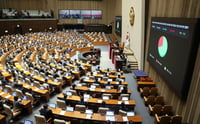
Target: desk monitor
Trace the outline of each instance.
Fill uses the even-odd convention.
[[[67,96],[72,96],[72,93],[68,91],[66,92]]]
[[[74,108],[69,106],[67,106],[66,108],[66,112],[67,111],[73,112],[74,110]]]
[[[98,78],[98,81],[101,81],[101,78]]]
[[[106,86],[105,88],[110,90],[111,88],[112,90],[112,86]]]
[[[109,78],[107,81],[109,82],[113,81],[113,80]]]
[[[77,86],[81,87],[82,85],[83,84],[80,83],[76,84]]]
[[[93,114],[93,110],[91,109],[86,109],[85,113],[88,114]]]
[[[127,97],[123,96],[122,99],[124,101],[128,101],[129,99],[129,97]]]
[[[92,88],[90,89],[95,89],[97,87],[94,85],[89,86]]]
[[[25,81],[26,80],[22,79],[22,83],[25,83]]]
[[[127,116],[134,116],[136,114],[133,112],[127,112]]]
[[[8,93],[8,89],[4,88],[6,89],[3,89],[3,92]]]
[[[114,111],[106,111],[106,115],[109,116],[114,116]]]
[[[23,96],[22,100],[28,100],[28,97],[27,96]]]
[[[46,88],[44,86],[40,86],[40,89],[43,90]]]
[[[51,108],[56,108],[56,104],[50,103],[49,106]]]
[[[33,87],[34,85],[34,83],[32,83],[29,85]]]
[[[29,120],[24,120],[24,124],[33,124],[33,122]]]
[[[101,99],[105,100],[109,100],[109,96],[103,96],[103,98]]]
[[[14,92],[13,91],[12,96],[17,96],[17,94],[18,93]]]
[[[89,99],[90,97],[90,95],[88,94],[84,94],[84,98],[85,98]]]
[[[85,76],[85,80],[89,80],[89,79],[88,75],[86,78]]]

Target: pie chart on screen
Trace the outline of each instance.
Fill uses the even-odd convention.
[[[158,50],[159,56],[163,58],[164,56],[165,58],[168,48],[168,42],[166,37],[165,36],[161,36],[158,41]]]

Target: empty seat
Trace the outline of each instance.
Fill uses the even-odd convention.
[[[171,117],[171,124],[182,124],[182,116],[180,115],[175,115]]]
[[[172,115],[172,106],[170,105],[164,105],[162,108],[162,113],[163,115],[167,114],[168,115]]]
[[[155,103],[155,96],[151,96],[145,97],[144,95],[144,101],[145,105],[154,105]]]
[[[158,88],[156,87],[151,87],[149,91],[149,95],[152,95],[157,96],[158,92]]]
[[[162,116],[158,116],[156,113],[155,115],[155,124],[170,124],[171,118],[170,116],[164,116],[166,115]]]
[[[107,110],[108,112],[109,108],[101,107],[98,108],[98,113],[102,114],[100,115],[105,115],[106,113]]]
[[[138,89],[140,90],[141,97],[142,96],[149,96],[150,92],[150,91],[149,87],[145,87],[143,88]]]
[[[22,99],[24,95],[21,90],[17,89],[15,90],[17,94],[17,96],[21,99]]]
[[[127,112],[122,110],[119,110],[119,115],[123,116],[127,116]]]
[[[85,112],[86,108],[86,106],[84,105],[75,105],[75,111]]]
[[[65,101],[61,100],[56,100],[57,106],[58,108],[62,108],[64,111],[66,109],[66,105]]]
[[[51,124],[52,122],[52,118],[49,118],[47,121],[43,115],[36,114],[34,115],[36,124]]]
[[[11,86],[7,85],[5,85],[5,89],[7,89],[7,92],[11,94],[12,94],[12,90],[13,91]]]
[[[162,96],[157,96],[155,99],[155,104],[159,104],[163,105],[164,103],[164,97]]]
[[[67,121],[59,119],[54,119],[54,124],[71,124],[70,121]]]
[[[157,104],[153,106],[152,105],[148,105],[148,110],[149,108],[150,115],[156,115],[154,114],[161,115],[162,109],[162,105],[158,104]]]
[[[3,105],[4,111],[10,118],[11,116],[11,119],[16,119],[14,118],[21,114],[21,111],[14,111],[7,105],[5,104]]]

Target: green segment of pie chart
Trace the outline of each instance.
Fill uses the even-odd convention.
[[[163,58],[164,57],[166,56],[168,48],[168,42],[165,36],[161,36],[158,42],[158,50],[159,56]]]

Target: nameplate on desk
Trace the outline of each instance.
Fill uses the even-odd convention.
[[[101,92],[105,92],[105,89],[101,89]]]
[[[33,90],[37,91],[40,90],[38,89],[40,88],[37,88]]]
[[[60,114],[63,115],[65,114],[65,111],[61,111]]]
[[[118,104],[121,104],[122,102],[123,101],[118,101]]]
[[[11,95],[8,95],[4,98],[8,98],[7,99],[11,97]]]
[[[100,99],[99,98],[98,103],[102,103],[102,100]]]
[[[1,91],[0,95],[2,95],[6,93],[2,92]]]
[[[96,89],[92,88],[89,88],[90,91],[94,91]]]
[[[89,119],[91,119],[92,114],[86,114],[86,118]]]
[[[122,119],[123,117],[123,121],[128,121],[128,120],[127,116],[123,116]]]
[[[106,116],[106,120],[115,121],[115,117],[113,116]]]
[[[125,104],[129,104],[129,101],[125,101]]]

